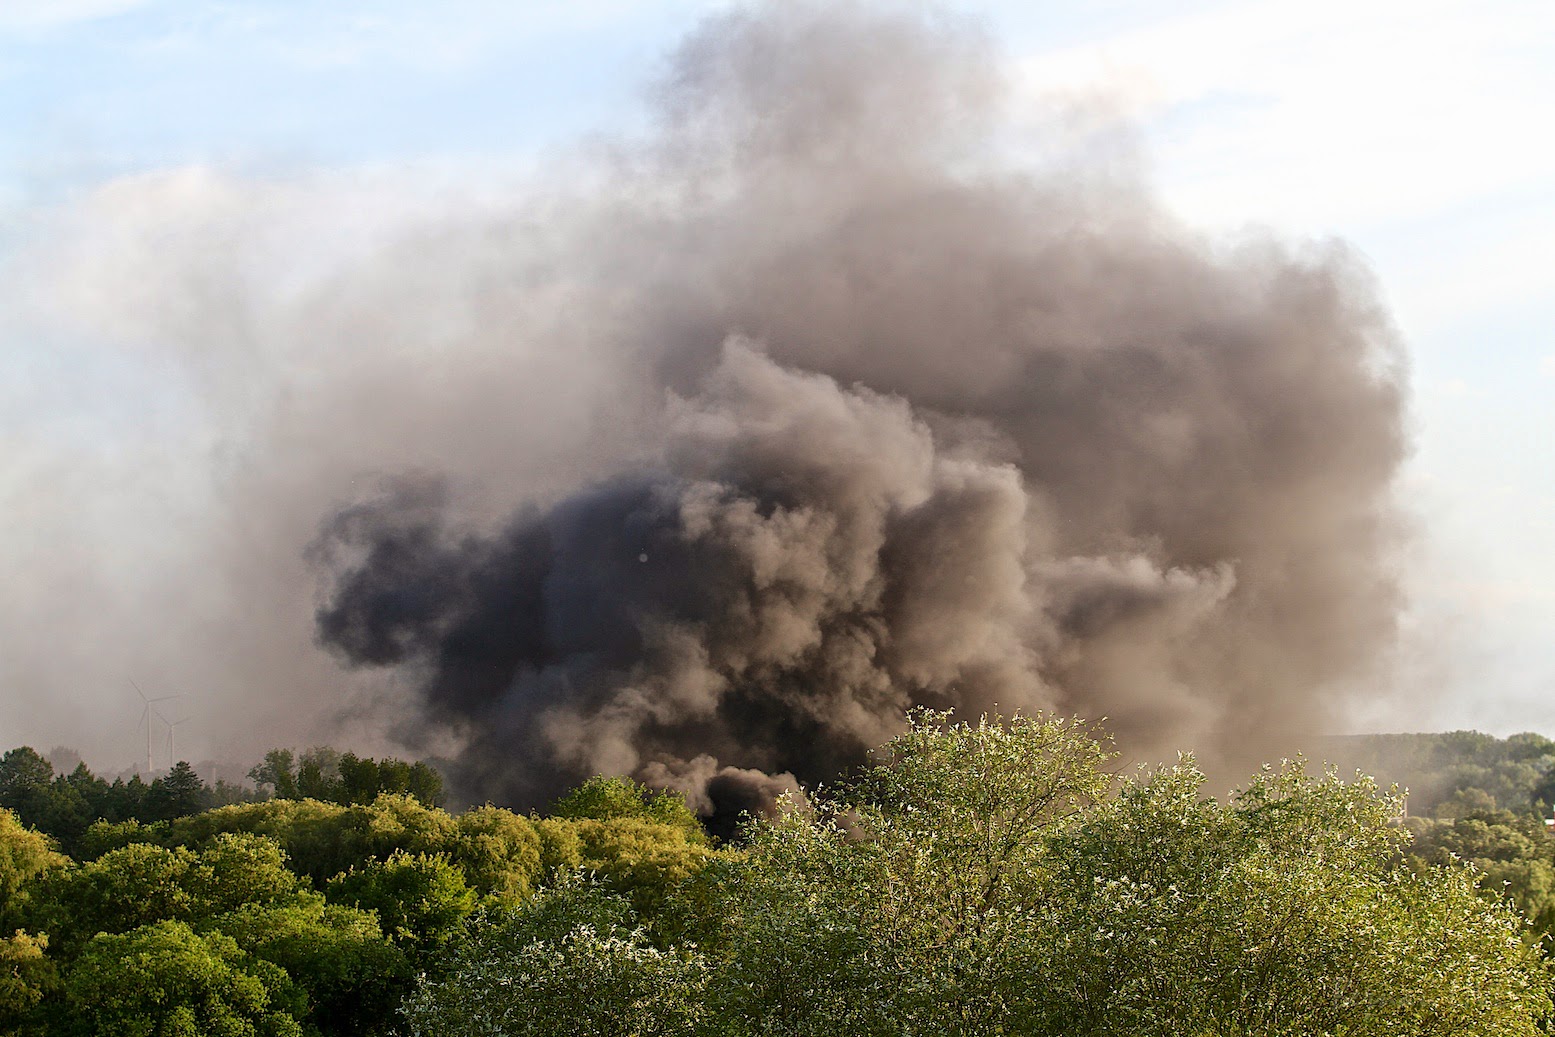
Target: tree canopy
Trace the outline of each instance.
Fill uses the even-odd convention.
[[[410,1005],[415,1032],[528,1032],[707,1034],[1378,1034],[1535,1034],[1550,1011],[1548,974],[1515,912],[1479,895],[1474,877],[1461,869],[1406,867],[1397,798],[1294,764],[1266,771],[1224,804],[1209,797],[1191,760],[1114,784],[1104,769],[1108,754],[1080,725],[1046,717],[964,725],[924,714],[857,780],[753,826],[742,852],[720,857],[681,885],[671,906],[651,915],[603,887],[550,893],[518,920],[480,929],[448,977],[424,983]],[[607,1018],[566,1012],[555,991],[596,989],[603,979]],[[660,992],[652,1013],[636,992],[649,986]]]
[[[1536,1035],[1553,1021],[1542,934],[1555,916],[1552,840],[1532,811],[1484,810],[1405,819],[1398,794],[1296,761],[1265,769],[1224,802],[1211,797],[1192,760],[1119,778],[1107,747],[1085,724],[1046,715],[962,722],[922,712],[863,769],[829,788],[805,790],[722,845],[707,835],[680,797],[619,777],[595,777],[530,817],[487,804],[455,815],[403,791],[330,803],[303,792],[370,787],[369,769],[348,754],[271,755],[277,797],[186,812],[188,805],[98,821],[73,832],[66,856],[48,836],[0,808],[0,1033],[375,1036],[459,1033],[701,1037],[879,1035],[1143,1037]],[[37,753],[13,751],[0,790],[33,810],[98,782],[82,765],[61,779]],[[195,787],[175,770],[160,797]]]

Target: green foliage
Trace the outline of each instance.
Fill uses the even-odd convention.
[[[705,833],[699,821],[680,794],[670,790],[653,790],[630,778],[595,776],[557,800],[549,811],[550,816],[561,819],[606,821],[624,819],[645,821],[680,828],[692,839],[705,840]]]
[[[494,903],[509,906],[517,905],[531,894],[542,877],[541,840],[533,822],[510,811],[488,805],[469,810],[456,819],[454,836],[446,852],[460,868],[471,887]]]
[[[76,842],[73,855],[80,860],[93,860],[110,851],[137,843],[146,843],[160,845],[166,842],[169,827],[166,822],[144,823],[135,818],[116,822],[98,821],[89,826]]]
[[[309,799],[346,805],[372,803],[381,795],[410,796],[430,807],[441,805],[444,798],[443,782],[436,770],[424,762],[408,762],[388,757],[378,760],[324,747],[316,747],[298,756],[288,749],[273,749],[267,753],[262,763],[251,769],[248,776],[258,785],[269,788],[278,799]]]
[[[58,984],[53,963],[45,956],[47,937],[27,934],[19,930],[9,937],[0,937],[0,1033],[13,1033],[28,1019],[46,994]]]
[[[857,777],[752,822],[740,843],[715,849],[680,798],[621,778],[595,778],[557,801],[555,817],[523,817],[489,805],[452,817],[411,788],[414,765],[323,751],[271,753],[254,775],[290,796],[184,813],[214,796],[185,765],[154,783],[100,781],[81,765],[61,776],[29,749],[0,759],[0,790],[64,831],[81,864],[60,857],[45,835],[0,809],[0,933],[0,1016],[0,1032],[172,1034],[594,1034],[698,1037],[880,1035],[1143,1037],[1534,1035],[1550,1019],[1550,976],[1516,907],[1545,927],[1555,921],[1555,843],[1529,809],[1495,807],[1548,774],[1553,742],[1463,735],[1409,744],[1458,770],[1433,801],[1439,817],[1401,821],[1398,797],[1294,763],[1267,769],[1225,804],[1210,798],[1191,760],[1124,781],[1108,774],[1109,754],[1080,723],[1042,716],[954,724],[946,714],[921,713]]]
[[[294,756],[291,750],[279,749],[271,749],[265,756],[262,762],[251,769],[248,773],[249,779],[261,786],[268,786],[276,798],[285,799],[295,799],[299,797],[296,779]]]
[[[323,897],[309,892],[281,904],[250,904],[209,921],[209,928],[231,937],[245,953],[282,967],[307,996],[308,1010],[302,1021],[340,1035],[387,1034],[396,1017],[396,1005],[409,988],[413,973],[403,953],[384,938],[377,917],[372,912],[326,903]]]
[[[25,815],[38,808],[37,804],[47,797],[54,777],[52,765],[31,747],[23,746],[6,752],[0,759],[0,807]]]
[[[446,980],[424,984],[409,1013],[416,1032],[654,1033],[744,1035],[1154,1035],[1534,1035],[1549,1012],[1548,974],[1513,912],[1482,897],[1466,871],[1402,867],[1398,801],[1370,785],[1308,775],[1300,763],[1265,771],[1227,805],[1209,798],[1191,761],[1116,785],[1104,771],[1107,753],[1076,724],[1042,717],[965,725],[922,713],[875,765],[830,800],[817,795],[773,820],[755,820],[744,846],[669,881],[657,916],[620,902],[609,878],[550,894],[514,922],[479,931]],[[568,825],[584,862],[601,847],[596,832],[634,821],[552,820],[540,826],[542,846],[564,847]],[[644,1017],[641,991],[651,988],[679,1012]]]
[[[1393,823],[1399,802],[1378,795],[1370,783],[1345,784],[1331,774],[1315,780],[1299,764],[1262,774],[1226,808],[1203,796],[1203,778],[1187,764],[1126,785],[1119,796],[1056,845],[1062,889],[1055,921],[1067,938],[1062,954],[1045,963],[1067,987],[1065,1024],[1083,1033],[1122,1022],[1126,1032],[1146,1033],[1173,1026],[1187,1032],[1284,1034],[1357,1033],[1536,1033],[1535,1023],[1548,1009],[1547,974],[1520,941],[1521,920],[1478,898],[1472,884],[1457,873],[1411,872],[1395,864],[1405,833]]]
[[[153,821],[166,820],[198,813],[210,806],[208,788],[187,762],[180,761],[172,767],[168,773],[152,782],[141,810],[138,815],[141,819]]]
[[[465,922],[478,906],[477,894],[469,888],[458,868],[441,855],[411,854],[400,850],[384,860],[373,860],[340,874],[328,883],[325,894],[331,902],[376,912],[385,933],[424,967],[462,935]]]
[[[545,818],[534,821],[539,847],[542,881],[554,883],[583,867],[582,843],[575,824],[569,821],[551,818]]]
[[[250,832],[274,838],[286,852],[295,870],[320,885],[340,872],[370,859],[386,859],[398,850],[414,853],[440,853],[455,835],[455,820],[443,810],[427,807],[409,796],[385,796],[371,804],[346,807],[314,800],[276,800],[221,808],[175,822],[165,838],[175,845],[200,845],[222,832]]]
[[[102,826],[148,824],[197,813],[220,803],[237,802],[254,798],[253,792],[220,782],[214,789],[206,785],[187,762],[179,762],[165,775],[147,784],[138,776],[110,783],[96,776],[81,762],[70,773],[56,776],[50,763],[27,746],[9,751],[0,763],[0,804],[16,811],[25,823],[55,838],[66,852],[78,857],[93,857],[112,847],[104,843]],[[97,827],[96,838],[87,835]]]
[[[9,810],[0,808],[0,932],[14,924],[26,905],[28,887],[42,875],[68,865],[68,859],[54,851],[47,837],[27,827]]]
[[[815,812],[791,811],[775,821],[756,823],[743,856],[716,865],[699,889],[700,913],[715,924],[698,936],[718,956],[709,989],[711,1015],[745,1020],[736,1033],[993,1033],[992,1026],[1041,1022],[1031,997],[1045,988],[1030,981],[1044,903],[1039,887],[1049,865],[1046,843],[1107,787],[1106,752],[1076,725],[1053,719],[1018,718],[1009,724],[948,725],[942,715],[920,714],[908,732],[888,745],[880,763],[852,784],[841,802],[814,797]]]
[[[638,912],[647,917],[655,916],[680,884],[698,872],[720,854],[708,846],[704,837],[691,835],[682,827],[632,819],[617,819],[608,821],[581,820],[570,823],[578,841],[578,868],[601,881],[607,887],[628,897]]]
[[[571,884],[547,894],[520,914],[499,916],[478,927],[456,957],[446,978],[424,981],[405,1007],[406,1024],[411,1037],[482,1033],[542,1037],[563,1033],[576,1037],[649,1037],[691,1033],[706,1013],[702,991],[707,965],[694,951],[656,948],[624,900],[585,885]]]
[[[1508,898],[1548,941],[1555,924],[1555,862],[1551,862],[1555,843],[1540,820],[1506,811],[1491,811],[1479,815],[1454,819],[1410,819],[1410,830],[1415,834],[1409,857],[1416,864],[1443,867],[1456,864],[1467,864],[1484,877],[1481,889],[1485,896]]]
[[[1555,802],[1555,741],[1533,733],[1517,734],[1503,740],[1476,731],[1437,733],[1352,736],[1332,739],[1324,746],[1325,755],[1346,770],[1358,770],[1407,789],[1410,814],[1427,817],[1458,817],[1498,810],[1549,816],[1550,805]]]
[[[194,924],[248,904],[276,903],[296,893],[299,880],[286,867],[284,854],[272,840],[252,835],[223,834],[199,851],[132,843],[78,867],[59,871],[40,884],[37,904],[31,913],[35,928],[51,933],[69,954],[96,933],[121,933],[168,919]]]
[[[66,1010],[78,1033],[110,1037],[194,1037],[216,1033],[226,1037],[300,1037],[303,1031],[290,1011],[297,1007],[288,975],[276,965],[246,956],[232,939],[219,933],[198,934],[179,921],[162,921],[121,934],[101,934],[91,939],[65,980]]]

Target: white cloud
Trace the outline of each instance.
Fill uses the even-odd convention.
[[[1145,124],[1169,198],[1195,220],[1234,224],[1255,218],[1309,231],[1405,217],[1517,185],[1536,184],[1555,171],[1555,139],[1541,131],[1555,95],[1555,69],[1546,58],[1555,28],[1555,5],[1533,0],[1486,5],[1452,0],[1376,0],[1372,2],[1263,0],[1164,21],[1068,50],[1036,54],[1024,64],[1024,81],[1032,91],[1106,89],[1119,100],[1122,113]]]

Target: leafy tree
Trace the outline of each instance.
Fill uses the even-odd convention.
[[[756,821],[744,856],[710,870],[702,913],[715,927],[692,935],[718,955],[710,989],[713,1015],[747,1020],[747,1033],[992,1033],[998,1024],[1020,1033],[1042,1015],[1032,997],[1045,989],[1031,982],[1034,934],[1044,913],[1052,910],[1041,890],[1049,840],[1107,788],[1106,751],[1073,723],[1043,717],[950,726],[942,714],[922,714],[836,802],[814,795],[815,812],[793,810],[774,821]]]
[[[375,799],[380,790],[380,764],[372,758],[360,758],[349,752],[341,755],[338,762],[340,778],[340,794],[344,803],[368,803]]]
[[[23,746],[8,751],[0,759],[0,806],[26,817],[32,812],[39,809],[48,796],[49,787],[54,777],[52,765],[31,747]]]
[[[1519,813],[1547,811],[1555,796],[1555,742],[1540,735],[1525,732],[1503,740],[1480,732],[1460,731],[1443,733],[1352,736],[1332,739],[1324,746],[1325,755],[1347,769],[1352,768],[1406,788],[1410,813],[1418,816],[1465,816],[1490,810],[1508,810]]]
[[[456,866],[440,855],[412,854],[400,850],[384,860],[374,860],[336,876],[326,886],[326,897],[332,902],[375,912],[387,936],[410,953],[423,969],[463,933],[465,922],[478,906],[478,898]]]
[[[31,913],[36,928],[53,934],[68,958],[96,932],[121,933],[168,919],[192,924],[253,903],[270,904],[289,898],[298,888],[298,879],[285,866],[284,854],[272,840],[250,835],[223,834],[199,851],[138,843],[116,849],[77,868],[59,871],[40,886],[37,903]]]
[[[51,763],[26,746],[10,751],[0,765],[0,785],[10,791],[1,793],[26,822],[58,840],[67,853],[81,853],[80,843],[93,823],[152,822],[199,812],[218,801],[251,798],[251,794],[227,785],[218,792],[209,788],[187,762],[180,762],[167,774],[147,785],[138,775],[127,782],[119,779],[111,784],[93,774],[85,764],[78,761],[69,773],[54,775]]]
[[[1490,811],[1479,815],[1450,819],[1411,819],[1410,828],[1415,837],[1410,848],[1410,860],[1419,864],[1441,867],[1465,863],[1484,876],[1481,893],[1492,898],[1507,897],[1549,943],[1551,930],[1555,925],[1555,866],[1551,859],[1555,843],[1539,820],[1507,811]]]
[[[646,821],[684,829],[693,838],[705,840],[703,827],[680,794],[670,790],[653,790],[630,778],[597,776],[591,778],[553,803],[549,811],[550,816],[563,819],[604,821],[626,819]]]
[[[248,777],[261,787],[269,787],[277,799],[298,799],[298,792],[294,756],[290,750],[274,749],[266,753],[264,760],[249,771]]]
[[[245,955],[231,938],[215,932],[200,935],[178,921],[162,921],[121,934],[103,933],[92,938],[65,979],[66,1010],[80,1033],[116,1037],[192,1037],[216,1033],[227,1037],[301,1037],[303,1031],[291,1012],[297,1008],[296,996],[286,972],[274,964]]]
[[[534,823],[507,810],[487,805],[469,810],[456,818],[454,834],[447,851],[473,889],[496,904],[512,906],[526,900],[542,879],[541,842]]]
[[[47,837],[27,827],[10,810],[0,809],[0,932],[16,923],[26,903],[27,887],[40,877],[67,865],[69,860],[53,850]]]
[[[301,798],[332,802],[342,802],[339,766],[340,754],[334,749],[327,747],[316,747],[300,755],[297,773],[297,793]]]
[[[694,834],[682,826],[620,817],[610,821],[580,820],[571,823],[578,840],[578,868],[611,889],[626,896],[646,919],[658,915],[679,885],[701,870],[720,854],[709,847],[699,829]]]
[[[279,799],[310,799],[344,805],[369,805],[383,794],[412,797],[429,807],[441,805],[444,797],[442,778],[433,767],[423,762],[409,762],[387,757],[380,760],[337,751],[328,747],[316,747],[298,756],[290,750],[274,749],[267,753],[263,762],[249,771],[249,778]]]
[[[539,844],[539,853],[542,882],[553,884],[580,869],[583,863],[582,844],[575,823],[558,818],[542,818],[535,820],[534,824]]]
[[[145,818],[145,805],[149,787],[138,774],[132,776],[128,781],[116,780],[108,790],[101,813],[102,819],[110,821],[120,821]]]
[[[53,964],[45,955],[47,938],[18,931],[10,937],[0,937],[0,1033],[14,1033],[32,1014],[42,999],[58,982]]]
[[[298,1019],[339,1035],[387,1034],[395,1021],[397,1004],[408,990],[413,974],[403,953],[386,940],[374,913],[327,903],[322,896],[309,892],[278,904],[250,904],[210,920],[208,927],[233,938],[244,952],[282,967],[307,996],[308,1010]]]
[[[153,781],[147,793],[143,809],[139,816],[145,821],[169,820],[198,813],[210,806],[209,790],[189,763],[180,761],[165,775]]]
[[[705,1014],[702,993],[707,964],[695,951],[657,948],[636,919],[628,902],[597,889],[573,884],[547,894],[516,915],[499,915],[479,927],[455,958],[448,977],[425,979],[405,1008],[406,1024],[411,1037],[435,1037],[455,1033],[497,1033],[519,1037],[564,1033],[577,1037],[617,1037],[626,1033],[643,1037],[692,1033]]]
[[[774,819],[755,819],[743,847],[678,880],[659,914],[644,916],[603,878],[584,894],[550,893],[511,927],[479,932],[445,981],[426,984],[408,1012],[419,1032],[630,1032],[820,1035],[1229,1035],[1535,1034],[1550,1011],[1547,972],[1513,911],[1480,897],[1471,872],[1401,865],[1405,831],[1395,823],[1400,802],[1366,784],[1309,776],[1299,764],[1264,772],[1226,805],[1209,798],[1191,761],[1116,785],[1105,771],[1107,752],[1078,724],[1042,717],[954,725],[942,715],[920,714],[873,766],[830,798],[816,794]],[[539,825],[543,853],[569,831],[587,860],[595,830],[643,822],[552,819]],[[643,1018],[635,991],[651,975],[669,1005],[694,1004],[698,1011]],[[583,990],[599,1016],[573,1005]]]
[[[274,838],[286,852],[295,870],[320,885],[340,872],[369,860],[384,860],[399,850],[415,853],[443,853],[455,836],[455,820],[444,811],[428,807],[410,797],[385,795],[368,805],[344,807],[314,800],[277,800],[224,807],[173,822],[164,840],[174,845],[201,845],[220,832],[250,832]]]
[[[169,826],[164,822],[147,824],[135,819],[114,822],[99,820],[89,826],[76,842],[73,855],[79,860],[93,860],[112,850],[119,849],[135,843],[162,845],[166,843]]]

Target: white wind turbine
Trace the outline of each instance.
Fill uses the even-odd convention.
[[[143,706],[140,722],[145,728],[146,738],[146,778],[150,778],[153,771],[152,740],[152,715],[166,723],[166,719],[155,708],[154,703],[176,700],[178,695],[161,696],[152,698],[147,696],[134,680],[130,677],[129,682],[142,700]]]
[[[170,768],[177,762],[176,749],[176,730],[178,726],[183,724],[194,718],[193,716],[185,716],[176,721],[170,721],[158,711],[154,711],[167,727],[166,750],[166,759]]]

